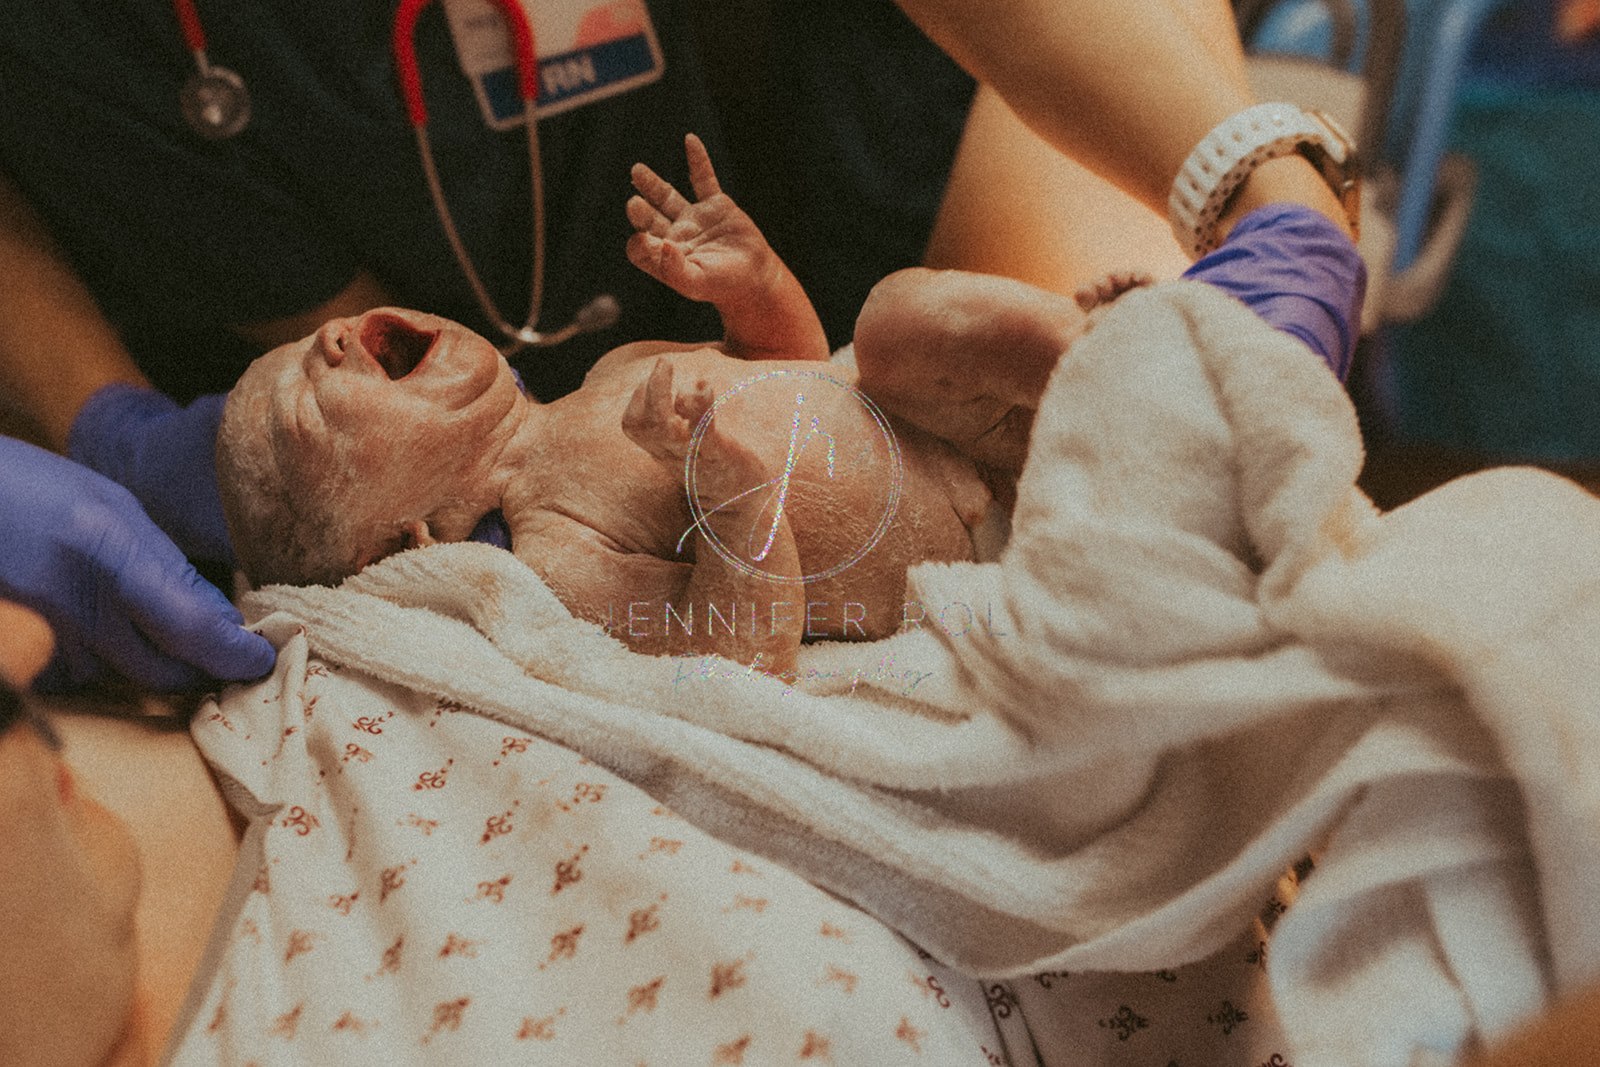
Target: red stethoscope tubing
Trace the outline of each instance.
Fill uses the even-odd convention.
[[[393,23],[392,47],[401,96],[415,136],[426,182],[447,241],[482,311],[506,340],[501,349],[509,354],[527,346],[542,347],[557,344],[577,334],[609,326],[617,320],[618,306],[611,296],[605,293],[586,304],[566,327],[546,333],[536,329],[542,304],[544,271],[543,188],[535,106],[538,95],[538,66],[533,29],[520,0],[496,0],[509,29],[517,68],[519,93],[524,108],[530,173],[531,271],[528,314],[520,328],[505,320],[478,274],[453,219],[432,155],[427,132],[427,113],[414,39],[417,20],[430,0],[400,0]],[[235,123],[217,122],[204,111],[216,101],[201,99],[201,118],[186,115],[198,131],[207,136],[232,136],[248,122],[248,101],[241,78],[231,72],[211,67],[206,58],[206,36],[193,0],[172,0],[175,15],[206,87],[232,100]]]
[[[393,54],[402,97],[415,136],[427,186],[448,243],[482,311],[507,341],[503,351],[513,352],[528,344],[557,343],[536,329],[542,303],[544,274],[543,187],[535,108],[537,96],[537,62],[532,29],[519,0],[497,0],[510,31],[518,71],[519,92],[524,108],[530,173],[532,249],[528,316],[520,328],[505,319],[482,281],[454,221],[434,160],[427,131],[427,115],[414,41],[417,19],[430,0],[400,0],[393,24]]]
[[[422,10],[431,0],[400,0],[393,24],[393,52],[402,95],[411,125],[421,128],[427,124],[427,116],[414,42],[415,25]],[[520,98],[528,105],[538,97],[537,58],[533,30],[519,0],[497,0],[510,31],[518,71]],[[173,0],[180,9],[180,23],[184,20],[181,9],[186,8],[193,14],[193,0]]]
[[[410,121],[415,126],[425,125],[427,119],[420,74],[415,52],[414,33],[417,19],[430,0],[401,0],[393,25],[393,50],[398,78]],[[532,27],[518,0],[497,0],[510,30],[519,77],[520,97],[525,101],[537,99],[537,55]],[[187,46],[191,52],[208,50],[206,36],[193,0],[173,0],[174,12]]]
[[[207,46],[204,29],[192,0],[173,0],[175,14],[186,43],[191,52],[204,52]]]

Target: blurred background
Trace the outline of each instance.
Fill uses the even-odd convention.
[[[1374,271],[1374,290],[1352,385],[1370,446],[1367,488],[1381,504],[1394,505],[1458,473],[1495,463],[1536,462],[1600,488],[1600,9],[1600,0],[1240,0],[1234,5],[1258,85],[1344,114],[1368,150],[1364,251]]]

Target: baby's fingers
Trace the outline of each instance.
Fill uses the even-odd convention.
[[[626,213],[631,225],[639,232],[648,233],[657,237],[666,237],[671,222],[659,211],[641,196],[633,196],[626,203]]]
[[[705,145],[697,135],[690,133],[685,136],[685,147],[692,187],[697,199],[703,201],[722,192]]]
[[[674,400],[674,411],[692,427],[697,427],[706,414],[711,410],[715,400],[715,393],[707,382],[699,380],[693,389],[679,393]]]
[[[674,411],[673,392],[673,374],[671,365],[666,359],[657,359],[648,378],[637,387],[623,414],[621,426],[628,437],[656,458],[681,460],[688,435],[688,427]]]
[[[641,196],[658,210],[670,221],[675,220],[689,206],[689,202],[668,182],[643,163],[636,163],[631,170],[632,183]]]
[[[693,273],[682,249],[677,243],[645,232],[636,232],[629,240],[625,248],[627,257],[636,267],[691,299],[704,299],[695,289]]]
[[[638,268],[651,276],[659,278],[661,270],[661,261],[665,243],[661,238],[645,232],[636,232],[628,241],[625,247],[625,253],[630,262]]]
[[[657,358],[648,377],[634,393],[624,417],[639,428],[653,432],[658,432],[669,424],[673,417],[673,371],[671,363],[663,358]]]

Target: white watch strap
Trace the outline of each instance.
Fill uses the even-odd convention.
[[[1329,147],[1327,131],[1318,120],[1290,103],[1268,103],[1244,109],[1218,124],[1193,150],[1178,173],[1169,197],[1169,218],[1175,238],[1192,258],[1204,255],[1216,246],[1216,224],[1230,197],[1256,168],[1268,160],[1292,154],[1304,143]]]

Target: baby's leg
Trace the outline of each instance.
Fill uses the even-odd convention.
[[[872,290],[857,322],[854,341],[862,389],[899,416],[951,442],[983,464],[1014,474],[1020,471],[1037,402],[1056,363],[1082,329],[1087,316],[1073,299],[1010,279],[964,272],[910,268],[889,276]]]
[[[693,134],[686,136],[686,150],[696,202],[690,202],[645,164],[635,164],[631,177],[639,194],[628,201],[627,214],[636,231],[626,247],[632,263],[689,299],[713,303],[722,317],[728,353],[744,359],[827,359],[830,353],[822,326],[800,283],[772,249],[752,220],[721,189],[703,143]]]

